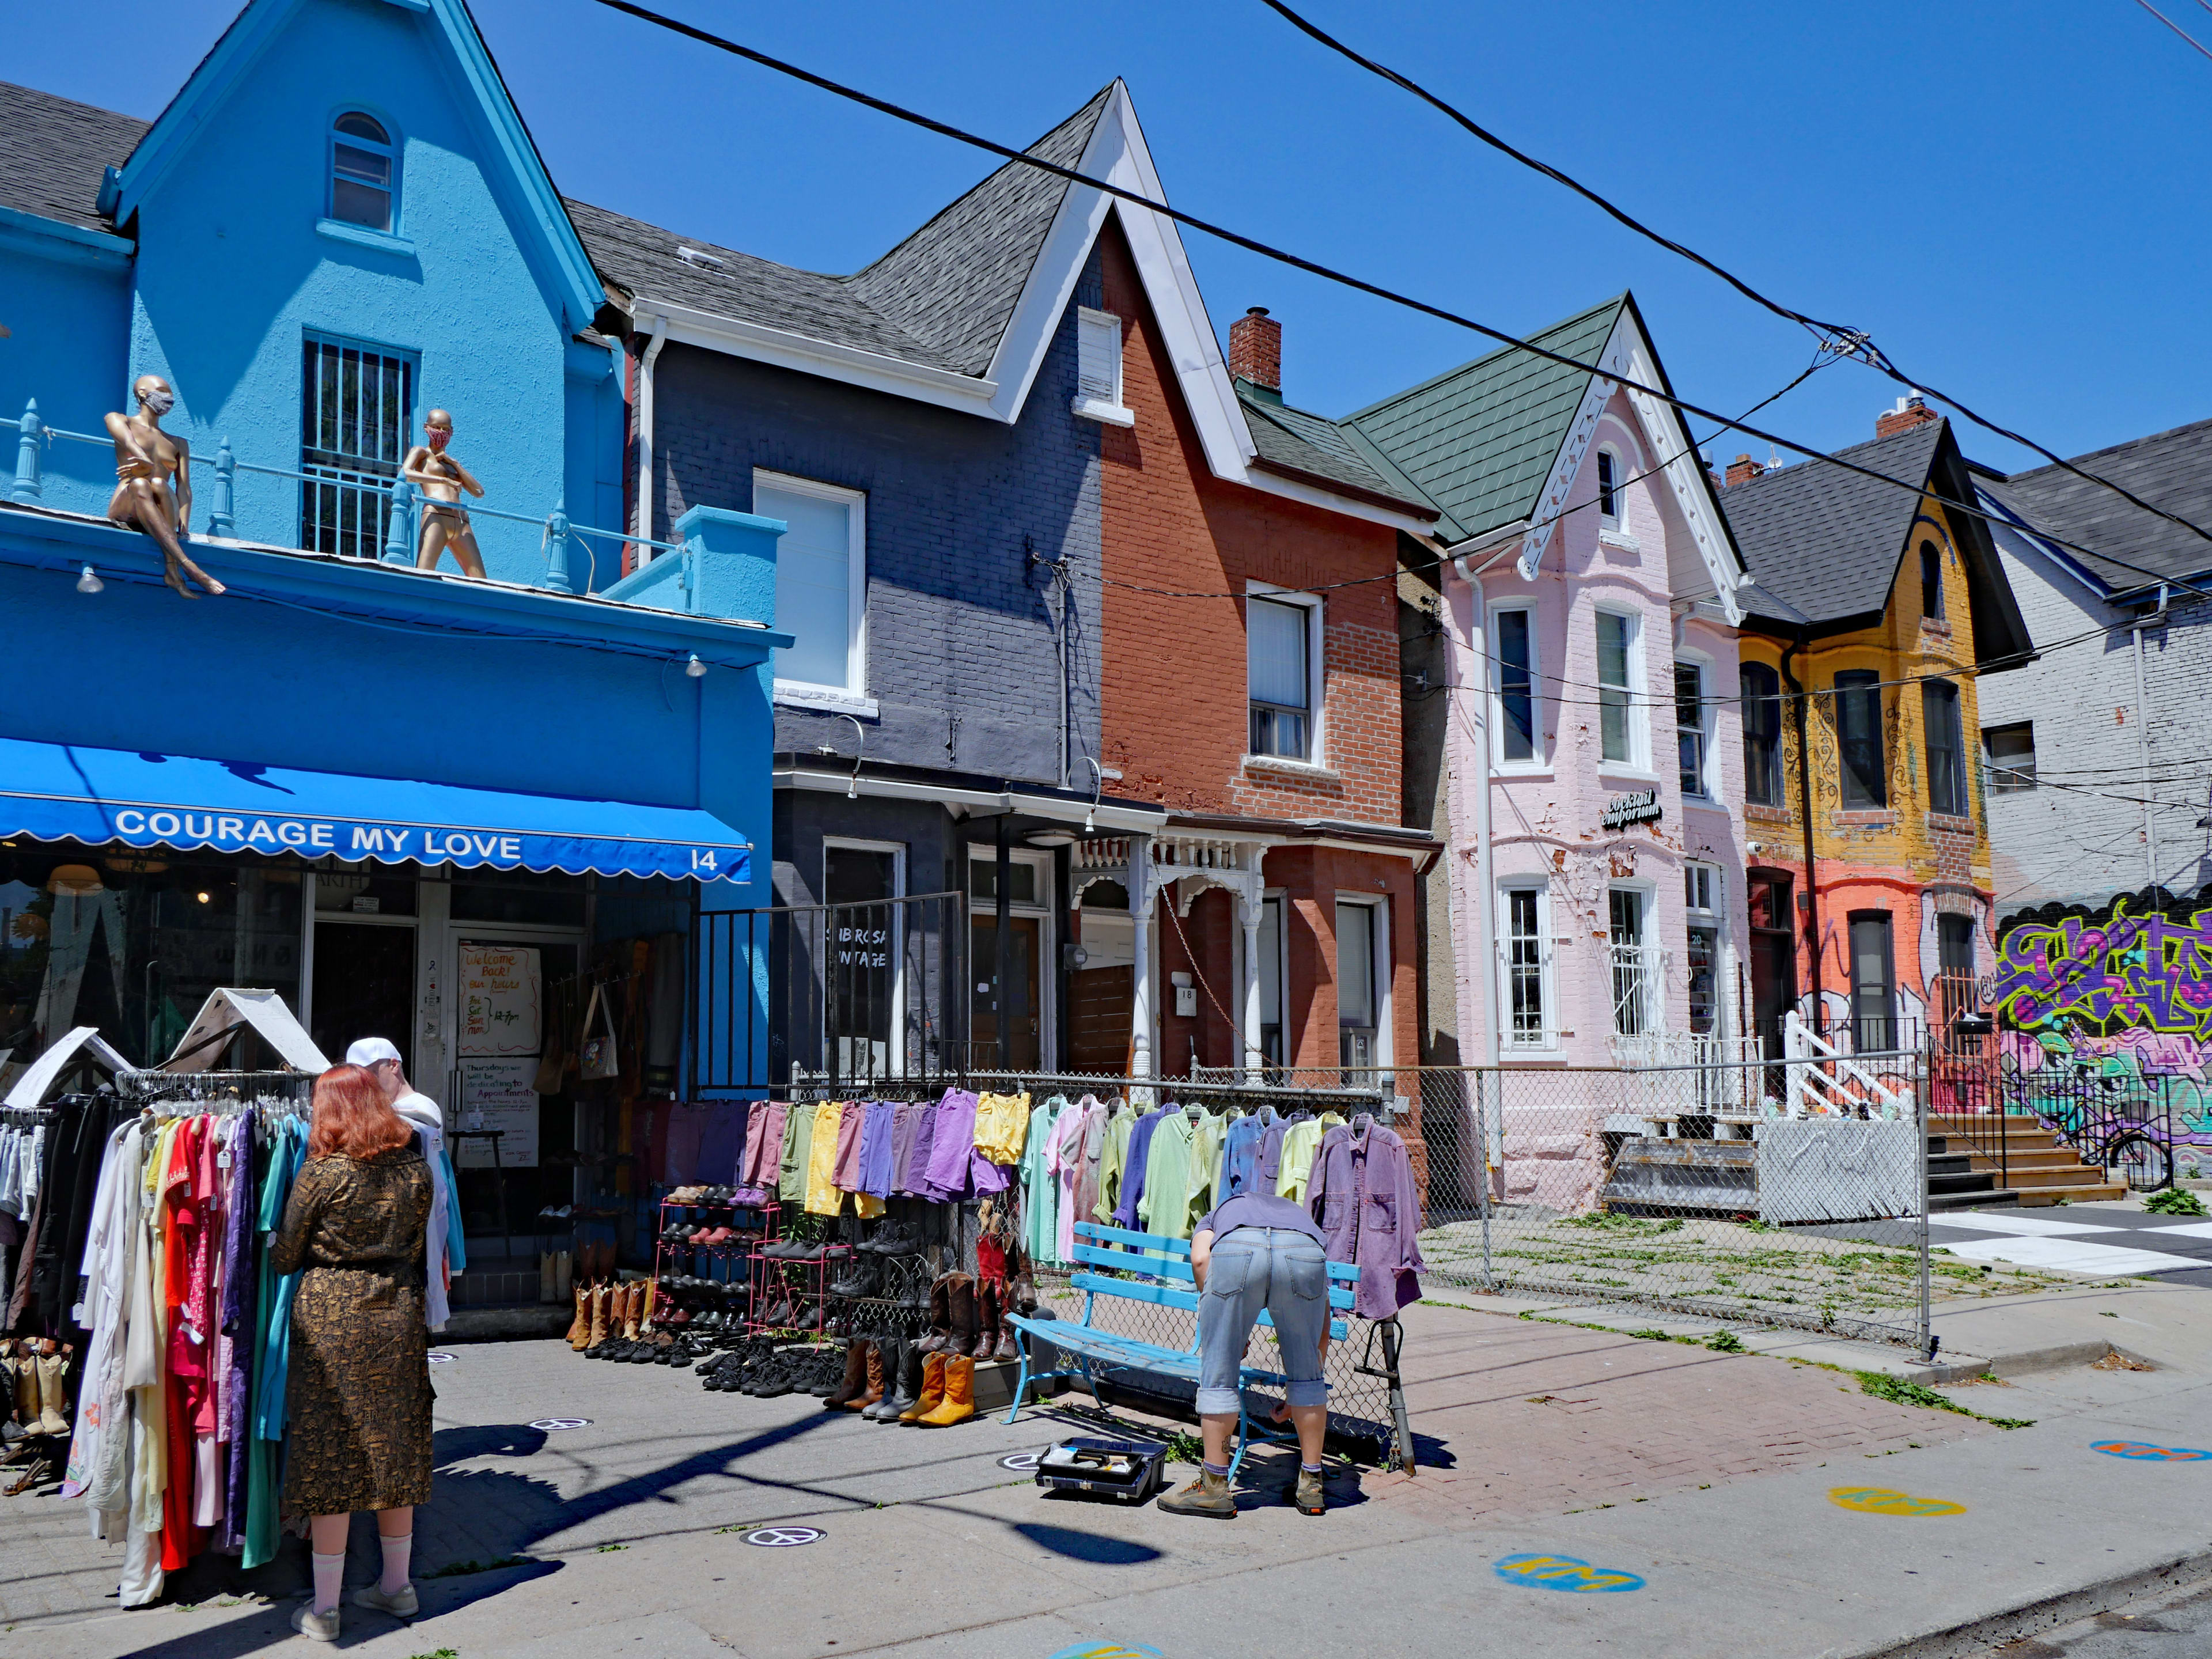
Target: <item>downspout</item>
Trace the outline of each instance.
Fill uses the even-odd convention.
[[[654,366],[665,341],[667,319],[662,315],[654,319],[648,343],[641,358],[638,393],[638,511],[636,533],[639,538],[636,564],[641,567],[651,562],[655,550],[645,544],[652,540],[653,481]]]
[[[2148,868],[2148,884],[2154,896],[2160,883],[2160,867],[2154,810],[2149,794],[2151,771],[2149,714],[2147,704],[2143,649],[2143,629],[2148,619],[2138,618],[2132,627],[2134,682],[2136,708],[2139,758],[2145,781],[2142,811]],[[2166,608],[2167,587],[2161,583],[2158,615],[2162,617]]]
[[[1799,759],[1799,799],[1802,854],[1806,873],[1804,900],[1809,968],[1811,1024],[1817,1033],[1822,1006],[1821,940],[1810,783],[1810,755],[1807,722],[1808,697],[1804,689],[1791,673],[1790,659],[1808,647],[1805,632],[1802,628],[1780,658],[1780,673],[1792,696]]]

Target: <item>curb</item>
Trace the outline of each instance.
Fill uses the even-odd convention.
[[[1846,1659],[1985,1659],[1991,1649],[2116,1608],[2149,1593],[2182,1589],[2212,1580],[2212,1545],[2172,1558],[2160,1564],[2040,1599],[1946,1630],[1924,1633],[1900,1643],[1856,1650]]]

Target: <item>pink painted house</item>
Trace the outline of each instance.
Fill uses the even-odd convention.
[[[1735,630],[1747,571],[1679,413],[1659,398],[1509,347],[1357,413],[1348,422],[1441,508],[1434,605],[1448,641],[1449,695],[1410,702],[1441,733],[1449,823],[1449,892],[1460,1058],[1521,1072],[1707,1060],[1741,1053],[1748,1022],[1744,785]],[[1679,1099],[1655,1084],[1566,1075],[1504,1081],[1484,1124],[1491,1182],[1500,1196],[1576,1210],[1595,1195],[1606,1130],[1659,1107],[1671,1130],[1727,1135],[1742,1109],[1698,1112],[1698,1087]],[[1626,294],[1535,335],[1534,343],[1648,386],[1668,386],[1632,297]]]

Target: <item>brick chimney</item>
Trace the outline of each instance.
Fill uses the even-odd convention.
[[[1876,439],[1886,438],[1939,419],[1938,414],[1928,408],[1919,394],[1898,398],[1893,408],[1878,414],[1875,428]]]
[[[1728,466],[1725,476],[1726,486],[1732,487],[1747,483],[1761,476],[1765,470],[1764,464],[1756,461],[1747,453],[1738,455]]]
[[[1229,370],[1233,380],[1246,381],[1257,389],[1281,395],[1281,325],[1271,319],[1266,307],[1255,307],[1232,325],[1230,332]]]

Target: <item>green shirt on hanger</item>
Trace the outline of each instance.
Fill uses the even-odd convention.
[[[1115,1110],[1105,1126],[1097,1200],[1091,1216],[1085,1218],[1111,1225],[1115,1209],[1119,1203],[1133,1127],[1139,1114],[1125,1106]]]
[[[787,1112],[779,1165],[778,1198],[781,1203],[799,1205],[805,1203],[816,1109],[796,1104]]]
[[[1160,1119],[1152,1138],[1146,1161],[1144,1188],[1138,1203],[1138,1217],[1145,1231],[1168,1237],[1188,1238],[1191,1234],[1192,1146],[1196,1126],[1187,1111],[1176,1110]]]
[[[1057,1234],[1058,1180],[1047,1166],[1047,1152],[1059,1112],[1067,1105],[1065,1096],[1055,1095],[1035,1107],[1030,1113],[1018,1177],[1023,1190],[1021,1234],[1024,1252],[1033,1262],[1042,1263],[1058,1261]]]

